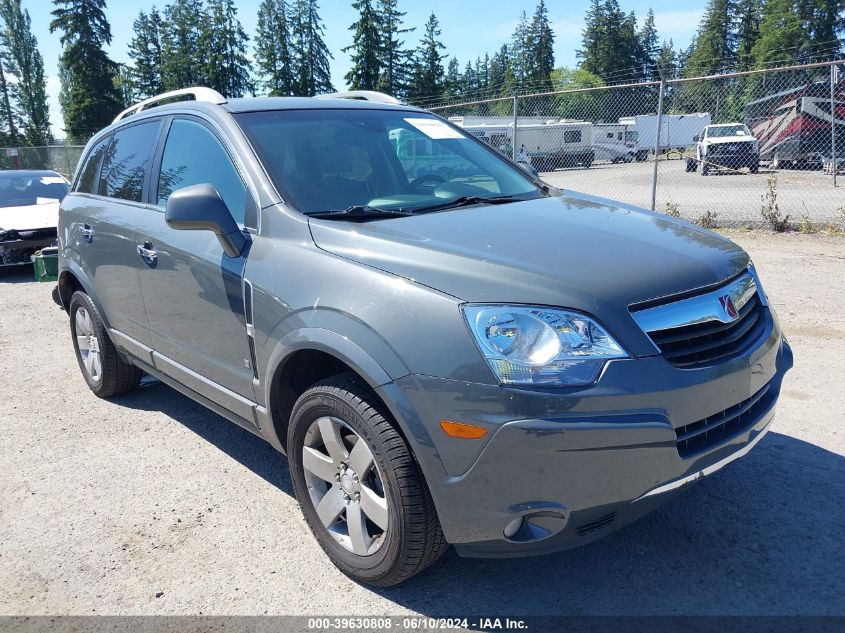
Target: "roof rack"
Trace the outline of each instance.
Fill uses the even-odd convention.
[[[340,92],[318,95],[314,98],[323,99],[332,99],[336,98],[366,101],[376,103],[400,105],[401,101],[387,94],[374,91],[362,90],[354,90],[352,91]]]
[[[113,124],[127,117],[142,111],[160,102],[183,96],[192,96],[194,101],[198,101],[216,104],[222,104],[226,102],[226,98],[215,90],[205,87],[190,87],[171,91],[146,99],[125,109],[116,116],[113,122]]]

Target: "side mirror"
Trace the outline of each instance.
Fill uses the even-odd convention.
[[[179,230],[208,230],[214,232],[228,257],[237,257],[242,252],[247,240],[232,216],[226,204],[213,185],[205,183],[185,187],[173,192],[168,199],[165,214],[165,221],[169,227]]]
[[[697,134],[693,136],[693,141],[697,143],[700,139],[700,136]]]
[[[526,172],[534,179],[539,178],[539,173],[537,169],[531,164],[526,162],[519,162],[518,165],[521,168]]]

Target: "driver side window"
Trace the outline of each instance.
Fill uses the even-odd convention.
[[[170,127],[162,159],[157,196],[158,205],[165,206],[172,191],[192,185],[206,183],[212,184],[226,203],[235,221],[242,226],[244,221],[248,192],[228,154],[215,135],[202,124],[188,119],[175,119]]]

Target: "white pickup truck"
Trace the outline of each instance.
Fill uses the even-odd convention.
[[[759,147],[757,139],[753,136],[748,128],[742,123],[712,124],[706,126],[700,136],[695,136],[696,146],[696,158],[688,157],[686,161],[686,172],[693,172],[698,170],[702,176],[707,176],[711,170],[722,168],[736,170],[747,167],[751,173],[757,173],[759,166]]]

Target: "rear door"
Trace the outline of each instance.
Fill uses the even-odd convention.
[[[158,157],[150,195],[155,205],[144,212],[142,226],[137,236],[138,244],[154,257],[142,258],[141,286],[151,330],[156,367],[181,382],[247,419],[252,418],[253,370],[244,314],[243,274],[248,248],[237,258],[228,257],[211,231],[170,229],[165,222],[165,207],[171,192],[190,185],[208,183],[215,186],[240,226],[244,228],[247,208],[255,209],[254,200],[238,171],[223,138],[207,123],[195,117],[185,116],[172,119]]]
[[[80,264],[92,282],[94,297],[104,312],[114,341],[119,346],[142,358],[149,359],[150,334],[139,282],[139,266],[135,235],[141,215],[148,205],[144,203],[144,192],[149,178],[155,144],[162,125],[162,119],[147,119],[119,129],[94,147],[83,165],[74,195],[67,197],[63,205],[68,231],[68,242],[76,250]]]

